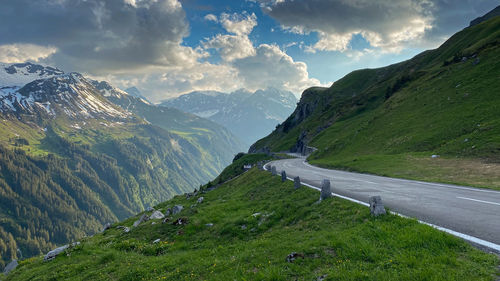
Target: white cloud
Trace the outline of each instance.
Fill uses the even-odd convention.
[[[242,58],[250,56],[255,54],[255,50],[253,44],[247,36],[227,35],[219,34],[205,42],[202,43],[204,48],[213,48],[219,51],[220,55],[224,61],[231,61]]]
[[[42,59],[45,59],[57,52],[57,48],[50,46],[40,46],[32,44],[9,44],[5,45],[0,45],[0,62],[9,63],[17,63],[29,61],[38,61]]]
[[[208,21],[218,22],[218,20],[217,16],[216,16],[213,14],[208,14],[206,15],[205,15],[204,19]]]
[[[245,36],[251,33],[253,29],[257,24],[257,17],[253,12],[251,15],[244,12],[243,14],[234,13],[232,14],[222,13],[220,17],[220,21],[222,25],[228,32],[233,33],[240,36]]]
[[[234,61],[233,66],[239,71],[239,76],[243,81],[245,88],[252,90],[265,88],[270,86],[291,91],[295,93],[300,93],[307,88],[313,86],[321,86],[320,81],[309,77],[306,64],[302,62],[297,62],[275,45],[261,44],[256,50],[256,55]]]

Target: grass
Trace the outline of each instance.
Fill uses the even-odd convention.
[[[159,221],[154,225],[149,221],[127,233],[114,228],[118,225],[131,226],[140,215],[113,225],[112,229],[83,240],[81,244],[50,262],[42,262],[42,256],[23,261],[17,269],[7,276],[7,280],[315,280],[320,276],[326,275],[326,280],[495,280],[498,276],[498,257],[479,251],[459,239],[412,220],[390,215],[375,218],[370,216],[368,208],[337,198],[328,199],[318,203],[319,193],[309,188],[294,189],[292,182],[281,183],[280,178],[254,168],[241,176],[220,186],[215,190],[202,194],[204,201],[200,204],[195,204],[199,195],[189,200],[180,195],[155,207],[161,210],[180,203],[186,208],[164,225]],[[303,254],[304,258],[298,258],[293,264],[284,260],[292,252]],[[171,222],[180,217],[186,218],[189,224],[172,226]],[[159,243],[153,244],[154,239],[162,239]]]

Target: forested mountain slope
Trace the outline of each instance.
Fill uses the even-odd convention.
[[[53,247],[99,231],[105,223],[121,220],[177,194],[192,190],[216,176],[226,166],[241,147],[228,131],[215,123],[177,111],[172,111],[168,119],[165,115],[157,122],[149,122],[130,111],[108,101],[109,93],[96,87],[100,84],[77,73],[66,74],[58,69],[27,63],[10,65],[2,64],[0,71],[0,241],[1,264],[21,255],[27,257],[38,254]],[[110,91],[125,93],[105,83]],[[140,100],[127,95],[128,100]]]

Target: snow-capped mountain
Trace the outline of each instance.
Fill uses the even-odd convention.
[[[297,100],[293,93],[273,88],[264,89],[252,93],[243,89],[228,94],[212,91],[205,92],[201,91],[192,92],[163,102],[160,105],[179,109],[214,121],[226,127],[246,143],[250,144],[270,133],[274,129],[276,125],[282,122],[292,113],[296,106]]]
[[[130,118],[131,114],[103,98],[99,90],[94,86],[94,82],[77,73],[70,73],[66,74],[62,71],[55,68],[27,63],[21,64],[1,64],[0,71],[0,111],[6,116],[14,116],[19,119],[26,118],[32,119],[37,117],[42,119],[46,117],[53,118],[57,116],[64,116],[73,119],[90,118],[121,119]]]

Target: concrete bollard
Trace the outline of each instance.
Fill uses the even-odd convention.
[[[275,166],[272,166],[271,169],[271,173],[274,177],[275,176],[277,175],[277,171]]]
[[[386,211],[382,202],[382,200],[380,196],[372,196],[369,201],[370,207],[370,212],[373,216],[377,216],[386,214]]]
[[[285,182],[287,179],[286,171],[284,169],[281,173],[281,178],[282,182]]]
[[[332,197],[331,190],[330,181],[326,179],[323,179],[321,186],[321,188],[320,201],[330,197]]]
[[[299,189],[301,186],[301,184],[300,177],[298,176],[294,178],[294,187],[295,189]]]

